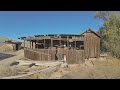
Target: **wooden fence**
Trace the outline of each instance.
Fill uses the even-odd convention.
[[[51,53],[51,52],[46,53],[48,52],[45,51],[47,50],[43,50],[39,51],[30,49],[25,49],[24,52],[24,56],[27,58],[34,60],[46,61],[51,60],[56,60],[52,57],[55,57],[50,54],[47,53]]]
[[[66,59],[67,63],[71,64],[75,64],[84,63],[85,59],[84,58],[84,50],[70,50],[68,51],[67,51],[66,55]]]
[[[84,57],[85,55],[84,50],[63,50],[61,49],[60,51],[60,49],[56,51],[56,49],[34,49],[36,50],[30,49],[25,49],[24,51],[24,55],[25,57],[33,60],[48,61],[53,61],[58,60],[57,55],[59,53],[63,54],[63,56],[66,56],[66,62],[69,64],[75,64],[84,63]]]

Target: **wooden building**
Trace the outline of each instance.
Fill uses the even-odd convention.
[[[85,57],[88,58],[95,58],[100,56],[100,36],[96,33],[90,29],[81,34],[82,35],[84,35],[84,40],[85,38],[84,43]]]
[[[4,42],[7,44],[11,44],[13,46],[13,50],[16,50],[14,51],[19,50],[21,49],[21,46],[22,42],[19,42],[8,40]]]
[[[84,32],[85,33],[75,35],[73,34],[58,34],[60,35],[56,34],[40,35],[35,35],[31,37],[23,37],[25,38],[21,37],[20,39],[24,40],[24,47],[27,48],[34,49],[32,50],[37,49],[56,49],[54,48],[58,49],[67,48],[67,50],[81,50],[85,52],[84,57],[85,58],[95,58],[99,57],[100,53],[100,36],[96,33],[90,29],[89,29]],[[26,47],[25,42],[29,42],[30,45],[29,46],[28,48],[27,45]]]

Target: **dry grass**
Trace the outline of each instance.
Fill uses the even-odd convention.
[[[70,69],[70,73],[65,75],[66,76],[61,77],[64,79],[120,79],[120,60],[117,59],[110,56],[109,56],[105,59],[104,57],[104,60],[99,59],[95,60],[92,60],[88,61],[84,64],[79,66],[75,66]]]
[[[26,74],[30,72],[37,71],[45,68],[46,67],[36,66],[30,68],[29,66],[10,66],[0,65],[0,76],[1,78],[10,76],[14,76],[19,75]],[[38,73],[31,75],[20,78],[21,79],[46,79],[50,77],[52,73],[50,72],[46,73]]]
[[[13,51],[13,46],[8,44],[3,44],[5,45],[0,46],[0,52],[8,52]]]
[[[110,56],[106,57],[108,58],[97,59],[97,60],[92,59],[88,60],[83,64],[78,65],[78,64],[69,65],[69,67],[67,68],[61,68],[57,71],[52,73],[50,72],[46,74],[47,73],[39,73],[32,75],[21,78],[22,79],[120,79],[120,60],[117,59]],[[25,74],[25,73],[37,70],[41,70],[43,67],[36,66],[34,67],[28,68],[28,66],[9,66],[9,63],[13,62],[14,60],[25,59],[23,56],[23,50],[19,51],[14,53],[18,56],[15,56],[8,59],[0,61],[0,77],[12,76],[16,75]]]
[[[15,69],[8,66],[0,65],[0,75],[1,77],[10,76],[17,75],[18,74],[18,70]]]

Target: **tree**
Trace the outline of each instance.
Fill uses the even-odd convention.
[[[110,51],[112,55],[118,57],[116,58],[120,58],[120,15],[119,13],[111,12],[106,11],[108,12],[103,11],[103,12],[101,11],[97,11],[96,14],[95,18],[96,17],[97,17],[103,20],[104,22],[103,26],[99,29],[99,34],[100,34],[102,38],[101,39],[101,44],[102,42],[101,46],[103,51],[108,50],[106,51]]]
[[[110,11],[96,11],[96,13],[95,18],[99,18],[105,20],[107,20],[109,17],[111,13]]]

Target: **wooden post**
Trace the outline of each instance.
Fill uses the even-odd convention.
[[[37,43],[37,39],[35,43],[36,45],[36,48],[38,48],[38,45],[36,43]]]
[[[33,40],[32,42],[32,50],[33,48]]]
[[[36,47],[36,40],[35,42],[35,49]]]
[[[59,36],[60,40],[60,49],[61,47],[61,36]]]
[[[60,44],[59,43],[60,47],[61,49],[61,36],[59,36],[59,38],[60,42],[59,40]]]
[[[76,48],[76,39],[75,41],[75,50]]]
[[[66,47],[66,41],[64,39],[64,47]]]
[[[39,47],[39,43],[38,45],[39,41],[38,39],[37,44],[37,50]]]
[[[61,38],[60,40],[60,49],[61,47]]]
[[[33,49],[35,49],[35,40],[33,43]]]
[[[44,49],[45,47],[45,38],[44,40]]]
[[[51,38],[51,49],[53,46],[53,40]]]
[[[48,62],[50,59],[49,52],[49,48],[48,51]]]
[[[67,36],[67,47],[69,47],[69,42],[68,39],[69,41],[69,36]]]
[[[30,49],[31,47],[31,40],[30,42]]]
[[[25,42],[27,43],[26,47],[29,48],[28,43],[30,41]]]
[[[64,54],[64,60],[66,63],[66,54]]]
[[[24,38],[24,44],[23,42],[24,45],[24,49],[25,47],[25,40]]]

